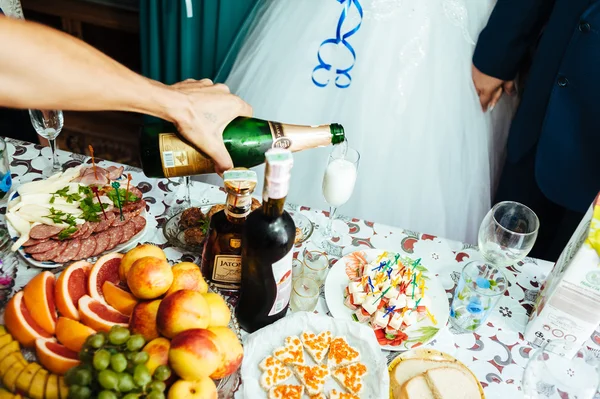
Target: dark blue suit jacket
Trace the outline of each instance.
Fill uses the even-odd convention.
[[[538,43],[520,105],[512,124],[508,142],[508,162],[516,162],[534,151],[536,181],[544,194],[552,201],[574,211],[585,212],[600,189],[600,0],[498,0],[487,26],[480,35],[474,56],[474,65],[484,73],[505,80],[513,80],[521,66],[528,50]]]

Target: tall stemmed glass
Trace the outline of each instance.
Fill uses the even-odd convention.
[[[521,261],[531,250],[537,237],[539,226],[539,221],[537,216],[530,208],[517,202],[505,201],[497,204],[489,211],[481,224],[478,239],[479,249],[487,261],[498,267],[506,267]]]
[[[354,149],[347,147],[347,145],[339,145],[334,147],[329,156],[328,163],[324,174],[322,187],[324,198],[330,206],[329,217],[325,228],[317,229],[312,240],[318,247],[333,256],[341,256],[341,248],[338,242],[338,235],[333,227],[333,223],[338,208],[346,203],[350,198],[354,190],[360,158],[360,154]]]
[[[38,135],[48,140],[52,152],[51,165],[47,167],[42,171],[43,175],[47,177],[62,171],[61,165],[58,160],[56,152],[56,139],[63,128],[64,122],[63,112],[59,110],[29,110],[31,122]]]

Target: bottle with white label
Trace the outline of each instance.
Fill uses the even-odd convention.
[[[292,257],[295,234],[295,226],[292,218],[284,209],[285,200],[289,189],[290,175],[293,162],[290,150],[275,148],[266,152],[265,180],[262,207],[251,213],[246,220],[242,237],[242,275],[240,297],[236,310],[236,315],[241,327],[248,332],[253,332],[284,317],[288,308],[292,286]]]
[[[242,168],[237,168],[223,173],[224,185],[227,192],[226,208],[214,214],[211,218],[203,253],[201,268],[203,276],[213,283],[218,288],[230,290],[240,289],[241,277],[242,232],[247,217],[250,213],[252,202],[252,194],[257,183],[256,172]]]

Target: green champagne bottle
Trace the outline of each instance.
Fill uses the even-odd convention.
[[[303,126],[286,124],[245,117],[237,117],[224,129],[223,138],[227,150],[232,158],[235,167],[242,167],[249,168],[262,164],[265,160],[265,152],[271,148],[281,148],[288,149],[293,152],[340,143],[345,140],[344,128],[338,124],[315,126]],[[204,174],[214,172],[214,165],[211,159],[180,138],[174,125],[166,122],[161,122],[145,126],[142,132],[140,143],[141,162],[144,173],[147,177],[166,178]]]

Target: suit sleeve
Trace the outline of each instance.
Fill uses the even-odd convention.
[[[498,0],[485,28],[480,34],[473,58],[474,65],[483,73],[504,80],[510,80],[514,79],[529,48],[533,46],[548,18],[553,7],[555,0]]]

